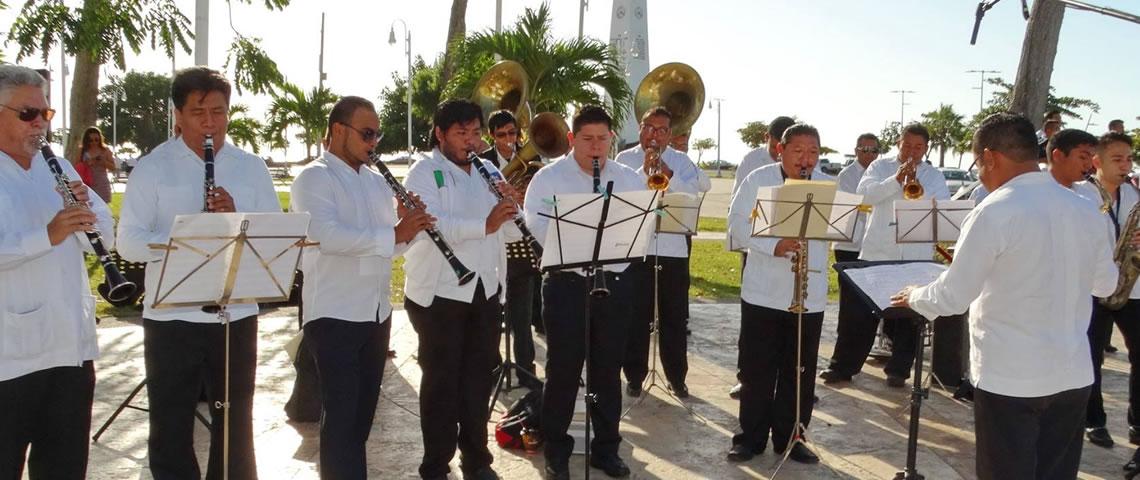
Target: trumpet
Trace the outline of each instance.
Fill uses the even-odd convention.
[[[917,178],[917,163],[914,166],[914,171],[911,175],[907,176],[904,175],[903,192],[903,198],[910,200],[920,199],[924,194],[924,189],[921,183],[918,182]],[[907,163],[914,163],[915,159],[910,159]]]
[[[647,183],[648,188],[658,191],[664,191],[668,189],[669,183],[669,178],[664,172],[664,168],[662,168],[661,151],[657,144],[656,140],[652,140],[650,145],[645,151],[648,168],[645,172],[648,177]]]
[[[119,270],[113,258],[107,250],[100,234],[96,229],[85,233],[99,262],[104,270],[108,288],[106,298],[113,303],[125,300],[131,297],[137,289],[137,285],[125,279]],[[46,138],[41,136],[39,141],[41,153],[56,181],[57,187],[64,196],[64,204],[69,207],[82,204],[70,189],[70,180],[61,168],[58,158],[53,152]]]
[[[487,168],[481,158],[473,152],[468,152],[468,159],[487,183],[489,188],[500,202],[507,198],[499,188],[497,181],[502,180],[500,172],[500,178],[496,179]],[[543,253],[543,248],[526,225],[525,220],[521,215],[516,215],[513,220],[517,228],[523,236],[523,239],[529,247],[536,258],[541,260]],[[514,204],[518,207],[517,203]]]

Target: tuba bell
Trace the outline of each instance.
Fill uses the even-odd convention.
[[[507,110],[514,113],[519,122],[529,121],[529,108],[526,104],[528,99],[529,89],[529,77],[521,64],[508,59],[498,62],[485,72],[475,86],[471,100],[480,106],[485,115],[489,115],[499,110]],[[526,125],[520,124],[520,129],[525,129]]]
[[[661,106],[668,110],[672,117],[670,124],[674,135],[688,133],[703,111],[705,95],[705,87],[699,74],[687,64],[676,62],[662,64],[650,71],[640,83],[635,93],[634,105],[636,118],[640,121],[645,112],[657,106]]]
[[[529,123],[529,128],[527,132],[527,141],[502,170],[504,176],[516,189],[525,190],[531,178],[543,165],[541,158],[554,158],[564,155],[569,151],[570,147],[567,135],[569,127],[562,117],[552,112],[544,112],[535,116]]]

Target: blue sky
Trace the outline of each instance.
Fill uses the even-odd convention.
[[[1004,0],[986,15],[976,47],[968,45],[976,1],[965,0],[648,0],[650,65],[676,61],[688,63],[701,72],[709,97],[724,97],[721,125],[722,158],[735,162],[748,150],[735,131],[746,122],[788,113],[818,126],[825,145],[849,153],[858,134],[877,131],[900,116],[898,88],[917,91],[907,96],[905,115],[908,122],[946,102],[968,117],[978,110],[978,75],[964,72],[973,69],[997,70],[1010,82],[1015,77],[1025,26],[1018,0]],[[392,71],[405,72],[401,28],[397,26],[398,45],[387,45],[389,25],[399,17],[411,28],[413,53],[430,59],[442,52],[451,1],[296,0],[283,12],[266,12],[259,2],[233,5],[233,23],[244,35],[263,38],[263,47],[274,56],[289,79],[306,89],[316,85],[320,12],[326,12],[326,84],[336,93],[377,97],[382,88],[391,84]],[[1101,104],[1101,113],[1093,115],[1091,131],[1101,133],[1111,118],[1124,118],[1129,129],[1140,126],[1139,63],[1134,61],[1140,41],[1140,25],[1070,8],[1066,13],[1052,81],[1059,94],[1089,98]],[[232,36],[224,2],[214,1],[211,16],[210,64],[220,68]],[[551,2],[556,35],[569,37],[578,34],[578,1],[556,0]],[[585,35],[607,40],[612,1],[591,0],[585,18]],[[468,32],[494,28],[495,0],[469,0],[467,20]],[[128,69],[170,72],[170,59],[151,51],[128,57]],[[706,110],[694,128],[694,138],[717,137],[716,111]],[[537,1],[503,0],[503,25],[512,24],[524,7],[539,5]],[[1089,0],[1096,4],[1140,14],[1140,3],[1124,0]],[[258,114],[268,104],[264,98],[239,98]],[[0,11],[0,25],[10,24],[17,10]],[[192,56],[180,53],[174,61],[180,66],[190,65]],[[193,19],[193,0],[178,0]],[[48,59],[51,68],[60,69],[57,51]],[[1085,127],[1088,111],[1084,120],[1068,120],[1069,126]],[[15,47],[9,45],[4,54],[14,60]],[[23,63],[42,67],[38,58]],[[716,158],[714,151],[703,154],[705,159]],[[299,156],[303,145],[290,152]]]

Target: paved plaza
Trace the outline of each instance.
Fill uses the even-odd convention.
[[[637,479],[719,479],[770,478],[779,458],[770,450],[749,462],[735,465],[724,460],[736,422],[737,404],[726,393],[734,383],[739,306],[735,304],[692,305],[689,385],[692,396],[683,404],[693,410],[691,415],[658,387],[648,390],[650,396],[632,409],[622,425],[622,452]],[[872,363],[851,383],[839,388],[817,384],[819,400],[809,434],[823,461],[816,466],[787,463],[777,477],[792,479],[891,479],[905,462],[909,390],[887,388],[880,366]],[[259,473],[262,480],[317,479],[318,425],[311,423],[291,423],[282,410],[295,375],[283,346],[295,334],[296,309],[284,308],[266,312],[262,318],[254,418]],[[398,356],[387,365],[382,396],[368,446],[370,479],[414,479],[422,451],[418,415],[417,391],[421,374],[416,361],[416,336],[403,311],[394,312],[392,346]],[[935,388],[923,406],[918,468],[929,480],[974,479],[972,409],[952,399],[949,394]],[[98,362],[93,428],[97,428],[143,378],[142,329],[133,321],[105,319],[98,330],[102,354]],[[149,479],[146,442],[148,431],[145,413],[127,409],[91,449],[89,479]],[[1085,444],[1081,478],[1121,478],[1121,466],[1132,453],[1126,437],[1127,359],[1123,352],[1108,355],[1105,371],[1105,396],[1110,428],[1118,444],[1113,450]],[[542,456],[492,447],[494,466],[504,479],[541,479]],[[818,364],[823,369],[835,342],[835,306],[827,313]],[[207,431],[199,425],[196,435],[199,461],[205,465]],[[570,465],[575,479],[583,474],[583,460],[577,455]],[[526,391],[516,388],[502,401],[509,403]],[[538,336],[539,358],[543,358],[545,339]],[[457,458],[452,464],[454,478],[459,479]],[[145,390],[135,404],[146,405]],[[594,478],[607,478],[601,471],[593,470]],[[1118,334],[1115,345],[1124,345]]]

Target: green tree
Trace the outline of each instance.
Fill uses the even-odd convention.
[[[692,148],[698,151],[698,157],[697,162],[699,166],[704,151],[715,148],[717,146],[715,140],[711,138],[703,138],[697,140],[692,144]]]
[[[768,124],[763,121],[753,121],[745,124],[745,126],[737,130],[740,135],[743,142],[751,148],[757,148],[766,144],[766,137],[768,133]]]
[[[938,109],[922,114],[923,122],[930,134],[930,145],[940,151],[939,167],[945,167],[945,157],[948,149],[954,149],[966,127],[963,123],[964,117],[953,110],[952,105],[942,104]]]
[[[884,154],[897,146],[901,138],[901,122],[890,122],[888,125],[884,126],[879,135],[880,151]]]
[[[133,143],[139,150],[140,155],[145,155],[168,138],[167,120],[168,116],[168,99],[170,95],[171,81],[170,76],[148,72],[132,72],[122,77],[111,77],[111,83],[101,88],[96,109],[99,120],[99,127],[109,139],[111,135],[113,117],[117,119],[117,141]],[[114,115],[114,98],[116,94],[120,95],[118,103],[118,114]]]
[[[320,143],[324,133],[329,114],[338,97],[325,88],[314,88],[308,92],[293,84],[285,83],[279,87],[279,92],[275,93],[268,114],[267,136],[272,140],[283,141],[285,132],[292,127],[300,130],[295,137],[306,145],[306,161],[313,159],[312,147]]]
[[[607,105],[603,94],[611,99],[607,109],[613,118],[623,118],[632,106],[632,93],[620,64],[617,52],[604,42],[590,38],[563,40],[553,38],[549,5],[544,3],[536,10],[528,8],[512,27],[496,33],[492,30],[476,33],[465,39],[457,51],[455,76],[449,80],[444,91],[447,98],[469,98],[478,80],[495,61],[494,56],[498,55],[503,59],[519,62],[530,77],[528,99],[532,112],[552,112],[565,116],[569,105]]]
[[[26,0],[9,31],[7,40],[15,42],[19,47],[17,62],[38,52],[45,61],[53,46],[59,44],[65,53],[76,58],[70,91],[69,125],[95,125],[101,66],[113,62],[120,70],[126,70],[125,57],[128,50],[137,54],[146,46],[172,56],[178,47],[189,54],[190,21],[179,8],[176,0],[83,0],[79,7],[70,7],[58,0]],[[235,64],[235,75],[239,87],[264,85],[264,74],[277,71],[275,64],[257,48],[257,39],[246,39],[239,36],[239,41],[231,50],[233,57],[243,59]],[[268,9],[283,9],[291,0],[263,0]],[[62,140],[66,146],[65,157],[74,157],[75,142],[68,138]],[[237,0],[247,4],[254,0]]]
[[[1065,116],[1077,119],[1084,119],[1077,110],[1088,109],[1095,113],[1099,113],[1100,107],[1098,103],[1088,99],[1069,96],[1055,96],[1055,87],[1049,87],[1045,110],[1058,110]],[[987,82],[995,87],[991,92],[991,98],[988,103],[988,107],[995,107],[997,110],[988,108],[983,110],[984,112],[995,113],[999,111],[1009,111],[1014,86],[1006,82],[1000,77],[988,78]],[[1029,118],[1036,124],[1040,124],[1040,118]]]
[[[820,149],[820,154],[823,155],[827,155],[831,154],[838,153],[838,151],[834,149],[827,146],[821,146]]]
[[[259,121],[248,116],[249,112],[247,106],[241,104],[237,104],[230,107],[229,114],[229,120],[226,133],[226,137],[235,145],[240,146],[244,145],[249,147],[252,152],[256,154],[260,154],[260,143],[264,140],[263,133],[266,126]]]
[[[438,61],[429,67],[421,57],[417,57],[413,65],[412,123],[414,148],[421,151],[427,150],[432,117],[440,101],[442,88],[439,83],[441,72],[441,65]],[[398,73],[393,73],[393,86],[385,88],[381,94],[378,110],[381,124],[380,128],[384,135],[378,145],[378,151],[385,153],[407,150],[407,85],[406,78]]]

